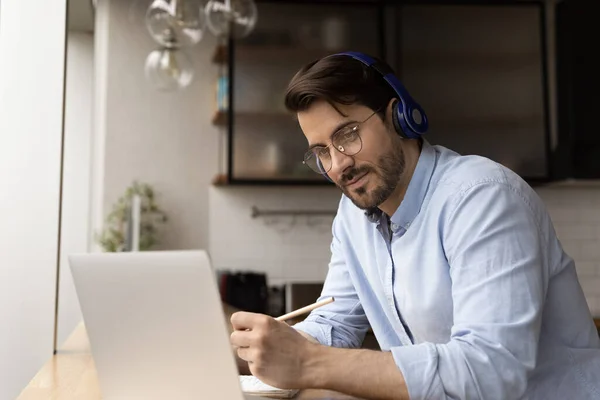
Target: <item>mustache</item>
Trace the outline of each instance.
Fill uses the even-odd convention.
[[[374,170],[373,168],[367,165],[362,166],[357,168],[353,168],[341,176],[340,183],[343,185],[345,185],[357,176],[359,176],[365,173],[369,172],[373,172]]]

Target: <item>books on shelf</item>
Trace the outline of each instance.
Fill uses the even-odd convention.
[[[217,111],[226,111],[229,105],[228,102],[229,95],[228,97],[229,89],[229,77],[225,75],[222,75],[217,78],[216,87],[216,107]]]

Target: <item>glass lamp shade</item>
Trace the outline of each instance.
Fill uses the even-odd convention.
[[[149,54],[146,60],[145,71],[147,79],[158,89],[162,91],[173,91],[182,89],[188,86],[192,81],[194,74],[193,64],[187,55],[181,50],[170,48],[164,48],[153,51]]]
[[[150,34],[156,42],[165,47],[170,47],[175,48],[192,46],[196,44],[202,39],[205,22],[204,13],[202,12],[199,0],[153,0],[147,11],[145,17],[146,26]]]
[[[206,23],[209,30],[217,37],[230,37],[235,39],[239,39],[248,35],[253,29],[256,24],[257,18],[257,8],[254,0],[209,0],[205,7]]]

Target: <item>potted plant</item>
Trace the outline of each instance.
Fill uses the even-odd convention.
[[[140,202],[139,251],[148,250],[158,244],[158,226],[167,222],[167,215],[156,205],[154,189],[149,184],[141,182],[134,181],[132,185],[128,187],[123,195],[117,200],[106,219],[104,228],[100,234],[96,236],[96,240],[105,252],[119,252],[127,250],[127,240],[132,203],[135,196],[139,196]]]

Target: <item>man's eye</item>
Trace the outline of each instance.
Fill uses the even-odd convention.
[[[346,131],[342,132],[341,137],[342,140],[351,140],[355,138],[356,137],[357,127],[354,127]]]
[[[321,148],[316,151],[317,156],[321,157],[330,155],[329,154],[329,149],[327,148]]]

